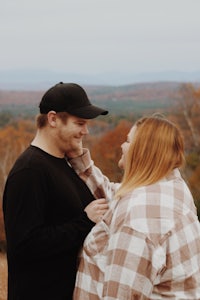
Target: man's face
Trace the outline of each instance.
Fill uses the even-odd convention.
[[[74,153],[81,154],[80,151],[82,151],[82,141],[83,137],[89,133],[88,128],[88,120],[76,117],[77,116],[68,115],[67,120],[65,124],[61,119],[57,119],[57,133],[56,131],[57,139],[57,144],[61,151],[67,155],[70,153]]]

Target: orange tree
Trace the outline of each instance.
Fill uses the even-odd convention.
[[[118,161],[121,156],[121,145],[126,139],[127,134],[132,126],[132,122],[127,121],[122,119],[115,128],[106,132],[105,134],[98,138],[91,148],[91,152],[92,158],[95,162],[95,163],[102,171],[106,176],[108,176],[111,181],[120,182],[122,175],[122,173],[118,166]]]
[[[26,147],[31,140],[32,139],[34,130],[33,123],[29,121],[20,121],[14,124],[10,125],[9,125],[0,130],[0,199],[2,199],[2,195],[3,187],[9,171],[14,162],[19,155]]]
[[[30,142],[33,137],[34,127],[33,122],[29,121],[21,121],[8,125],[0,130],[0,208],[1,206],[0,213],[0,249],[4,249],[5,236],[4,229],[3,221],[2,206],[2,199],[3,191],[5,183],[8,173],[17,157],[20,155]]]

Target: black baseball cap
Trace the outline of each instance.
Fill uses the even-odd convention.
[[[77,84],[73,83],[66,83],[60,82],[54,86],[49,89],[43,96],[39,105],[40,113],[45,114],[52,110],[56,112],[67,112],[72,115],[85,119],[92,119],[100,115],[105,115],[109,112],[99,107],[95,106],[91,104],[85,91],[82,87]]]

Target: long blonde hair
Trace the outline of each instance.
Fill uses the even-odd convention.
[[[138,120],[135,125],[136,126],[136,130],[128,151],[124,169],[124,174],[121,185],[116,194],[116,198],[120,198],[129,191],[141,186],[149,185],[155,183],[170,173],[173,169],[181,167],[184,162],[184,144],[182,135],[180,129],[174,124],[162,116],[145,117]]]

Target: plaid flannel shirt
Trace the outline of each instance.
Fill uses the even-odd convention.
[[[81,255],[74,294],[74,300],[125,300],[170,299],[179,300],[183,299],[192,300],[200,300],[200,224],[197,217],[196,210],[191,194],[187,186],[176,168],[168,177],[164,178],[155,184],[135,189],[119,200],[110,201],[110,208],[101,221],[94,227],[85,240]],[[97,198],[104,197],[112,199],[119,184],[111,183],[93,163],[87,150],[82,157],[72,159],[70,163],[79,175],[86,183]]]

